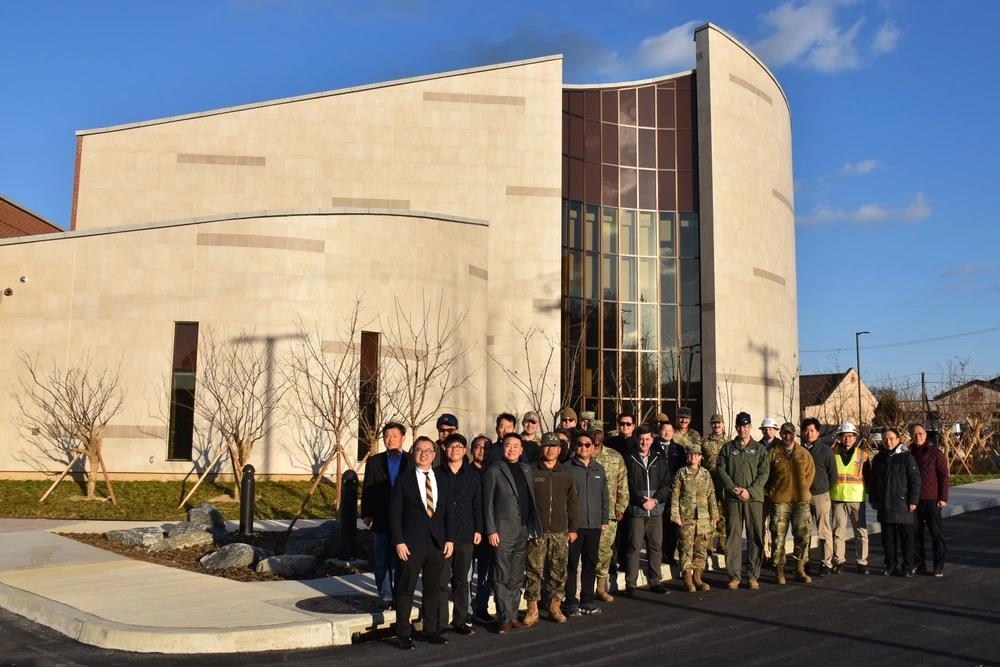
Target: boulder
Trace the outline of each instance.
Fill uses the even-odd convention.
[[[199,546],[203,546],[214,543],[214,539],[211,533],[201,531],[195,532],[187,532],[168,537],[152,545],[148,550],[152,552],[157,552],[194,547]]]
[[[158,527],[143,527],[119,530],[112,530],[105,533],[104,536],[107,540],[113,543],[129,547],[134,546],[141,546],[148,547],[164,539],[164,535],[162,529]]]
[[[203,556],[199,561],[202,567],[208,570],[223,570],[248,567],[255,561],[255,550],[251,545],[240,543],[231,543],[212,553]]]
[[[207,530],[225,530],[226,526],[224,517],[218,509],[210,503],[204,503],[188,510],[187,517],[187,523],[194,525],[198,525],[205,526]]]
[[[297,554],[285,555],[273,556],[260,561],[255,569],[259,573],[271,573],[279,576],[292,577],[305,575],[313,571],[316,564],[316,557],[305,554]]]
[[[304,554],[316,557],[321,557],[335,554],[339,537],[339,527],[336,521],[330,520],[316,527],[293,530],[286,543],[284,553],[290,555],[299,555]]]
[[[167,537],[174,537],[189,533],[202,532],[206,532],[211,529],[211,525],[201,524],[196,524],[185,521],[172,525],[167,532]]]

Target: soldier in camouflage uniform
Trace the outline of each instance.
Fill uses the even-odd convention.
[[[629,500],[627,476],[624,458],[618,452],[595,442],[595,460],[604,467],[609,491],[609,504],[608,529],[602,533],[598,553],[597,578],[595,597],[598,601],[611,602],[615,599],[608,591],[608,582],[610,565],[616,546],[617,533]]]
[[[787,422],[780,427],[781,444],[772,447],[768,454],[770,471],[766,485],[770,508],[770,526],[773,549],[772,561],[776,572],[776,583],[785,585],[786,537],[790,522],[793,538],[793,554],[796,561],[796,579],[804,583],[811,583],[811,578],[805,573],[805,565],[808,561],[812,522],[809,502],[811,498],[810,490],[815,474],[815,466],[812,456],[795,442],[796,428],[793,423]]]
[[[683,447],[694,444],[701,444],[702,439],[701,435],[697,430],[690,428],[692,413],[691,409],[687,407],[680,407],[677,411],[677,426],[672,439]]]
[[[725,423],[721,414],[715,412],[710,419],[712,431],[701,443],[703,452],[703,467],[711,473],[715,470],[719,453],[728,440],[725,431]],[[710,539],[709,550],[724,555],[724,550],[726,531],[726,521],[724,513],[720,512],[715,533],[718,546],[713,549]],[[723,494],[723,487],[716,480],[715,484],[716,500],[721,505]]]
[[[544,577],[545,594],[549,599],[549,616],[554,622],[561,623],[567,621],[561,609],[568,569],[568,557],[569,543],[575,540],[578,523],[578,501],[573,479],[569,472],[558,460],[562,443],[554,433],[545,433],[542,438],[539,460],[530,469],[536,507],[542,531],[541,537],[528,540],[526,560],[526,580],[524,597],[527,602],[528,609],[521,625],[528,628],[539,621],[539,602],[542,598],[542,586]]]
[[[702,581],[701,575],[707,564],[707,549],[719,516],[719,512],[711,473],[700,466],[703,456],[701,446],[696,444],[685,447],[688,465],[677,472],[673,482],[671,498],[671,521],[678,526],[678,537],[681,569],[683,573],[685,589],[689,592],[710,590],[710,586]]]

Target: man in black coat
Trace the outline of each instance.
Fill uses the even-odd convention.
[[[884,575],[911,577],[914,560],[914,528],[916,512],[921,492],[921,477],[915,458],[900,445],[900,432],[894,428],[888,428],[883,435],[884,448],[874,457],[867,486],[871,506],[876,510],[881,529],[881,536],[885,558]]]
[[[395,600],[396,618],[396,635],[399,648],[412,651],[410,615],[418,576],[423,576],[423,610],[424,636],[430,644],[446,644],[447,640],[442,635],[441,606],[446,604],[441,584],[447,558],[451,557],[454,546],[451,536],[453,528],[449,515],[451,506],[450,485],[442,469],[431,467],[437,450],[434,441],[421,436],[413,444],[414,468],[402,474],[392,488],[389,512],[391,534],[397,557],[401,565]]]
[[[390,491],[399,477],[412,467],[412,460],[402,450],[406,427],[398,422],[387,422],[382,430],[386,451],[370,457],[366,461],[361,500],[361,517],[372,533],[373,543],[375,584],[383,609],[391,609],[398,576],[398,565],[390,534],[389,514]]]
[[[466,459],[467,444],[465,437],[458,433],[451,433],[443,442],[445,461],[441,468],[451,498],[450,515],[454,529],[452,536],[454,551],[447,564],[442,582],[443,592],[446,596],[450,585],[452,610],[452,625],[455,631],[463,635],[473,634],[469,607],[470,597],[470,576],[475,546],[481,544],[483,529],[481,474]],[[441,627],[447,623],[447,605],[441,605]]]

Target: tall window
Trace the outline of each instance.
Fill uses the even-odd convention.
[[[359,411],[358,460],[362,459],[368,452],[371,445],[378,436],[378,430],[381,425],[377,423],[379,414],[378,406],[379,384],[379,351],[380,333],[375,332],[361,331],[361,352],[359,386]]]
[[[195,397],[195,383],[197,363],[198,322],[175,322],[171,388],[170,421],[167,459],[172,460],[191,460],[193,449],[194,413]]]

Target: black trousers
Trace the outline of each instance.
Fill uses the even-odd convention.
[[[943,569],[947,549],[943,532],[941,510],[937,505],[937,501],[920,499],[918,503],[916,512],[915,551],[914,565],[919,570],[926,569],[924,532],[929,532],[933,555],[933,568],[935,572]]]
[[[400,562],[400,572],[395,596],[396,624],[396,637],[407,638],[411,635],[410,615],[412,610],[414,593],[418,578],[423,576],[423,603],[422,612],[425,634],[439,634],[442,629],[440,608],[444,605],[444,596],[441,591],[441,582],[446,562],[443,552],[440,548],[430,545],[410,547],[410,555],[408,559]]]
[[[577,529],[577,539],[569,545],[568,574],[565,590],[566,604],[577,604],[577,572],[582,557],[583,566],[580,581],[580,595],[579,602],[585,604],[594,602],[594,598],[599,548],[602,530],[599,528]]]
[[[892,523],[882,523],[881,528],[881,536],[885,559],[885,569],[891,573],[904,573],[909,571],[913,568],[914,550],[913,546],[914,534],[914,524]]]
[[[459,625],[471,623],[471,618],[469,612],[470,578],[470,569],[473,561],[474,545],[470,544],[456,544],[451,558],[446,560],[441,583],[442,602],[440,611],[440,627],[447,625],[447,605],[443,603],[444,599],[449,599],[449,586],[450,588],[450,599],[453,606],[452,621],[453,625]]]
[[[670,514],[671,510],[668,502],[663,515],[663,561],[668,564],[676,564],[675,554],[677,550],[678,540],[678,526],[670,520]]]

